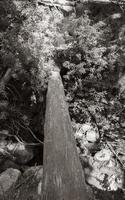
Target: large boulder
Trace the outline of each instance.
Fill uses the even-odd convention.
[[[33,166],[35,167],[31,167],[24,172],[20,177],[16,185],[8,192],[6,197],[7,199],[16,200],[36,200],[40,199],[42,191],[41,192],[42,186],[43,169],[42,166]]]
[[[11,154],[12,154],[15,159],[16,163],[23,164],[25,164],[31,160],[34,156],[33,152],[33,148],[29,147],[31,146],[26,146],[25,144],[17,142],[18,143],[11,143],[13,142],[9,143],[8,144],[6,147],[7,151]]]
[[[21,172],[19,170],[11,168],[9,168],[0,175],[0,197],[1,197],[0,199],[4,197],[9,190],[11,190],[13,186],[17,183],[17,181],[19,178],[21,174]]]

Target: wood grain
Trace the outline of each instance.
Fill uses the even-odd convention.
[[[44,200],[88,200],[84,179],[84,175],[77,151],[74,137],[68,110],[65,98],[63,85],[60,77],[59,72],[53,72],[50,78],[48,86],[48,90],[46,102],[46,109],[45,126],[44,135],[45,133],[44,152],[43,175],[43,182],[42,195],[41,199]]]

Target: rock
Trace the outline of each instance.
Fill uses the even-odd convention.
[[[93,176],[89,176],[89,178],[87,180],[88,184],[92,185],[99,189],[103,190],[103,188],[100,181],[95,177]]]
[[[0,142],[0,163],[2,163],[5,159],[9,159],[15,161],[20,164],[25,164],[29,161],[34,157],[33,150],[30,146],[26,146],[25,144],[17,142],[18,143],[15,143],[11,141],[9,143],[5,140],[3,138]]]
[[[86,136],[87,141],[90,142],[94,143],[95,142],[99,139],[99,136],[98,132],[95,131],[91,129],[87,131]]]
[[[95,142],[99,139],[99,135],[98,131],[93,128],[90,123],[86,123],[81,126],[81,127],[77,132],[76,130],[75,137],[76,139],[80,140],[81,139],[82,140],[83,139],[83,135],[87,136],[86,137],[86,139],[89,143],[90,142],[94,143]]]
[[[27,178],[32,176],[33,177],[33,181],[32,184],[30,184],[29,193],[31,190],[32,187],[32,197],[33,195],[35,200],[35,196],[38,195],[38,196],[41,195],[42,183],[43,171],[43,167],[41,166],[37,166],[35,167],[31,167],[24,172],[23,174],[23,178],[24,180],[27,179]]]
[[[96,127],[95,129],[90,123],[86,123],[82,125],[82,126],[78,124],[77,129],[77,130],[74,135],[75,135],[75,139],[76,139],[79,145],[81,152],[83,152],[84,150],[85,154],[89,154],[90,152],[95,150],[97,148],[97,144],[96,143],[99,138],[99,134],[97,129],[96,131]]]
[[[17,181],[21,174],[21,172],[19,170],[15,169],[9,168],[0,175],[0,196],[4,196],[6,192],[8,192],[12,187],[13,186],[15,185]]]
[[[112,156],[112,152],[108,149],[102,149],[102,150],[96,153],[94,157],[94,161],[95,160],[102,162],[106,161],[106,162],[110,160]]]
[[[16,164],[14,161],[7,159],[6,159],[1,163],[0,164],[0,173],[8,169],[9,168],[17,169],[23,171],[28,167],[25,165]]]
[[[90,154],[90,152],[93,148],[94,149],[95,146],[94,143],[91,143],[86,140],[86,136],[85,138],[84,136],[80,142],[80,148],[83,149],[86,154]]]
[[[8,195],[9,198],[7,199],[22,200],[37,200],[41,198],[42,188],[42,183],[43,171],[43,167],[41,166],[37,166],[35,167],[31,167],[25,171],[19,179],[17,184],[16,187]]]
[[[37,166],[33,167],[29,167],[23,174],[23,177],[27,177],[31,175],[32,174],[34,174],[36,180],[39,181],[40,181],[43,174],[43,167],[41,166]]]
[[[15,157],[17,163],[21,164],[25,164],[29,161],[34,157],[33,153],[33,149],[32,148],[21,143],[9,143],[7,146],[7,151]]]
[[[118,184],[116,180],[116,176],[115,175],[111,175],[113,176],[109,177],[108,181],[108,185],[109,185],[108,189],[116,191],[118,188]]]
[[[114,158],[113,159],[112,152],[108,149],[102,149],[102,150],[96,153],[94,157],[91,156],[89,157],[88,166],[86,164],[85,173],[86,181],[91,185],[92,185],[99,189],[103,190],[114,191],[118,189],[123,187],[124,177],[124,175],[120,167]]]
[[[89,130],[92,128],[90,124],[86,123],[87,124],[83,124],[80,128],[79,126],[77,130],[75,133],[75,138],[78,140],[85,140],[85,135],[84,134]]]
[[[92,129],[92,127],[90,123],[85,123],[85,125],[84,123],[80,129],[81,132],[86,133],[87,131]]]

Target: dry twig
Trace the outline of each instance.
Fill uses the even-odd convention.
[[[118,155],[115,151],[112,146],[109,142],[106,142],[107,145],[113,154],[114,154],[116,158],[122,166],[125,171],[125,166],[123,162],[121,160]]]

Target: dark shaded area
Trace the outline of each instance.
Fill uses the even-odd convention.
[[[7,130],[11,136],[7,136],[6,139],[8,142],[12,140],[13,142],[17,142],[14,136],[21,138],[24,142],[29,143],[39,143],[41,140],[41,144],[33,146],[35,158],[29,162],[28,165],[42,164],[43,160],[42,155],[43,151],[43,147],[42,143],[44,139],[44,121],[45,109],[46,87],[42,88],[42,86],[40,90],[37,89],[37,85],[35,81],[38,76],[37,61],[31,54],[29,50],[21,47],[18,42],[18,34],[22,25],[26,18],[27,17],[17,10],[12,0],[7,0],[3,1],[0,1],[0,56],[0,131]],[[6,75],[9,68],[11,72],[8,74],[6,79],[4,78]],[[33,7],[33,2],[31,2],[31,3]]]
[[[98,190],[95,188],[93,188],[93,191],[95,196],[97,200],[101,200],[99,199],[104,200],[108,200],[106,199],[111,200],[124,200],[125,199],[125,195],[123,191],[119,189],[118,191],[106,191]]]

